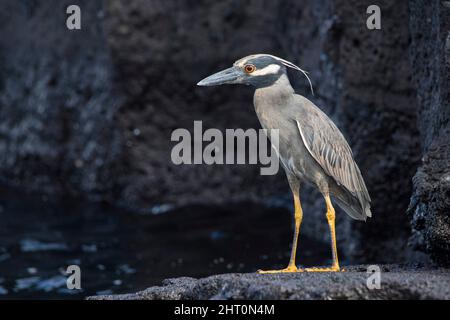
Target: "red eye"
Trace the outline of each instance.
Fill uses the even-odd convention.
[[[251,64],[246,64],[244,68],[245,72],[249,74],[255,71],[256,69],[256,67],[255,66]]]

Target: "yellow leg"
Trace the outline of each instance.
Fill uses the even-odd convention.
[[[286,268],[279,270],[268,270],[264,271],[262,270],[258,270],[258,273],[281,273],[298,272],[302,272],[303,270],[297,268],[296,263],[295,264],[297,246],[298,238],[303,215],[302,209],[298,192],[294,192],[294,203],[295,211],[294,215],[295,221],[295,227],[293,240],[290,259],[288,266]]]
[[[328,222],[330,230],[331,240],[331,247],[332,251],[333,263],[331,267],[325,268],[307,268],[306,271],[311,272],[339,272],[340,270],[338,259],[336,239],[335,228],[335,211],[332,205],[329,195],[325,195],[325,199],[327,208],[327,211],[326,215]]]

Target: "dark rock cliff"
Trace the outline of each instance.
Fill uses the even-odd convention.
[[[106,37],[101,26],[103,10],[100,1],[82,1],[83,32],[69,31],[66,27],[66,8],[70,2],[31,1],[3,1],[0,7],[0,55],[2,63],[0,69],[0,176],[3,181],[49,194],[71,192],[86,195],[103,197],[112,191],[115,179],[112,173],[116,158],[122,151],[119,132],[114,117],[120,104],[112,83],[113,73]]]
[[[407,2],[382,1],[377,3],[382,11],[381,30],[368,30],[365,23],[367,16],[363,14],[370,3],[366,1],[338,1],[335,5],[335,26],[326,50],[331,58],[336,72],[338,90],[334,96],[336,107],[335,112],[338,122],[346,135],[352,148],[355,158],[361,169],[372,198],[373,218],[365,224],[353,220],[347,234],[347,243],[353,255],[360,261],[375,261],[380,259],[391,261],[408,257],[411,253],[407,246],[407,239],[410,232],[409,224],[405,214],[411,191],[411,178],[415,171],[420,155],[418,133],[416,126],[416,103],[414,87],[411,82],[412,69],[407,58],[409,43],[409,10]]]
[[[236,59],[254,52],[272,53],[299,64],[311,73],[316,93],[315,97],[309,96],[307,83],[295,74],[290,75],[298,92],[307,95],[334,120],[348,139],[372,197],[374,218],[365,223],[354,222],[343,215],[338,216],[338,239],[342,253],[348,260],[390,262],[413,258],[407,243],[411,230],[406,211],[412,192],[411,179],[416,171],[422,151],[428,156],[416,175],[412,218],[417,248],[427,248],[436,260],[448,253],[448,185],[444,178],[448,161],[448,107],[448,61],[444,60],[448,12],[442,1],[434,1],[432,8],[422,1],[378,1],[382,11],[382,30],[368,30],[365,23],[369,1],[225,1],[217,2],[137,1],[70,1],[82,7],[82,31],[68,31],[65,27],[67,1],[8,1],[0,5],[0,89],[0,178],[4,182],[47,193],[68,193],[106,200],[140,210],[162,203],[181,205],[199,202],[225,204],[229,201],[249,200],[273,204],[281,198],[284,205],[290,206],[289,191],[284,175],[260,176],[258,166],[174,166],[170,160],[170,132],[180,127],[192,130],[194,120],[202,120],[204,128],[260,128],[252,106],[252,89],[237,87],[196,88],[195,84],[203,77],[228,66]],[[305,215],[302,232],[324,241],[328,239],[323,200],[311,188],[305,187],[302,193]],[[440,178],[431,184],[429,177],[435,177],[436,169]]]
[[[418,121],[423,153],[422,162],[414,178],[414,189],[409,210],[413,232],[411,243],[418,248],[427,251],[435,261],[444,265],[450,265],[450,84],[450,1],[411,1],[411,31],[412,35],[411,62],[415,67],[414,72],[414,78],[417,88],[417,96],[419,104],[418,113]]]

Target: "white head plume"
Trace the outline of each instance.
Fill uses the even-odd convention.
[[[302,72],[307,79],[309,83],[312,94],[314,95],[314,92],[311,80],[310,79],[307,72],[296,65],[288,61],[273,55],[267,54],[256,54],[248,57],[245,58],[247,58],[246,61],[249,58],[261,56],[269,56],[280,62],[285,66],[299,71]],[[239,62],[244,63],[245,61],[240,60]]]
[[[284,65],[287,67],[297,70],[303,73],[305,77],[306,77],[309,83],[312,94],[314,95],[314,92],[311,80],[310,79],[307,72],[296,65],[288,61],[278,57],[272,55],[268,55],[275,59],[279,61]]]

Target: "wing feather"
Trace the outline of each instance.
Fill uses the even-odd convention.
[[[362,213],[370,217],[370,197],[360,171],[353,158],[353,154],[347,142],[340,131],[328,117],[321,110],[314,106],[311,110],[304,114],[302,118],[295,119],[299,131],[303,142],[311,155],[329,176],[333,178],[339,186],[343,187],[360,202]]]

